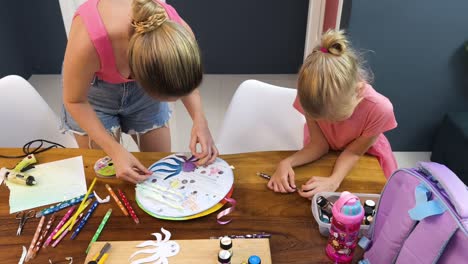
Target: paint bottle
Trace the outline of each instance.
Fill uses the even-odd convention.
[[[225,236],[220,239],[220,247],[221,249],[229,251],[231,253],[231,257],[233,255],[232,246],[232,239],[230,237],[226,236]]]
[[[250,256],[248,260],[248,264],[261,264],[261,260],[259,256],[253,255],[251,256]]]
[[[364,224],[366,225],[370,225],[371,221],[372,222],[375,211],[375,209],[376,203],[372,200],[366,200],[364,204]]]
[[[330,216],[332,215],[333,202],[332,204],[329,200],[322,196],[319,196],[317,199],[317,204],[321,209],[323,212]]]
[[[329,258],[336,263],[351,263],[355,248],[357,244],[360,227],[364,217],[364,210],[358,197],[346,191],[341,194],[339,199],[334,204],[332,210],[333,217],[331,223],[330,234],[326,248],[326,253]]]
[[[218,263],[221,264],[231,264],[231,260],[232,254],[227,250],[220,250],[218,254]]]
[[[365,209],[367,207],[373,209],[371,210],[375,210],[376,205],[375,201],[371,200],[366,200],[364,205]]]
[[[372,223],[373,219],[373,215],[369,215],[365,217],[364,224],[366,225],[370,225]]]
[[[319,219],[324,223],[328,223],[326,224],[330,223],[330,217],[326,214],[324,214],[322,210],[319,210]]]

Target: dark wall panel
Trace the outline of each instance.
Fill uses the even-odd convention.
[[[22,76],[24,78],[29,78],[31,74],[31,68],[28,62],[28,49],[27,51],[28,42],[26,37],[27,33],[25,30],[25,24],[22,8],[24,0],[19,0],[17,1],[5,1],[2,8],[0,8],[0,78],[4,77],[4,76],[13,74]]]
[[[392,101],[399,124],[398,128],[388,133],[388,137],[394,150],[407,151],[430,151],[434,134],[444,114],[451,111],[468,111],[468,57],[462,46],[468,38],[468,14],[468,0],[454,0],[449,2],[418,0],[409,1],[401,0],[392,1],[353,1],[348,30],[354,46],[360,51],[371,50],[365,54],[375,75],[374,87]]]
[[[195,32],[203,53],[207,73],[214,73],[239,74],[244,73],[296,73],[303,59],[308,7],[308,0],[281,1],[277,0],[243,0],[229,1],[209,0],[197,1],[175,0],[166,1],[174,6]]]

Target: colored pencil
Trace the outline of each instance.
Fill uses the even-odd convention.
[[[103,229],[111,215],[112,211],[112,209],[109,209],[106,214],[103,218],[97,230],[93,236],[86,250],[86,255],[91,247],[92,243],[96,241],[98,238]]]
[[[54,236],[66,222],[70,217],[76,208],[77,206],[75,205],[70,208],[60,221],[51,233],[43,245],[43,248],[45,248],[50,245],[51,242]]]
[[[42,228],[43,224],[45,220],[45,216],[42,216],[39,222],[34,235],[27,253],[26,260],[27,263],[30,259],[32,255],[34,247],[36,243]]]
[[[67,229],[70,224],[72,220],[71,217],[60,229],[53,237],[53,239],[57,239],[64,230]],[[85,203],[85,204],[83,208],[79,208],[76,213],[81,214],[91,202],[91,199]]]
[[[121,210],[124,214],[126,216],[128,216],[129,215],[127,211],[115,193],[112,189],[107,183],[105,186],[108,191],[115,201]]]
[[[83,218],[79,223],[77,227],[71,237],[72,240],[78,235],[85,225],[99,204],[99,202],[97,201],[95,201],[90,208],[86,214]]]
[[[55,248],[62,239],[68,234],[69,230],[67,229],[65,229],[61,235],[53,242],[52,247]],[[84,214],[82,213],[77,217],[77,221],[80,221]]]
[[[139,220],[134,210],[130,204],[124,193],[119,189],[118,190],[119,196],[120,196],[127,210],[132,218],[136,224],[139,224]]]
[[[80,210],[83,206],[88,197],[93,189],[95,184],[97,180],[97,178],[94,178],[88,190],[79,207]],[[70,232],[71,231],[76,221],[76,219],[79,213],[77,212],[72,216],[71,221],[69,228]]]
[[[36,218],[50,214],[54,213],[70,206],[72,206],[82,202],[82,201],[85,196],[85,194],[78,197],[73,198],[69,200],[64,201],[50,207],[42,210],[36,213]],[[88,197],[89,198],[93,198],[95,194],[91,193]]]
[[[34,258],[37,254],[38,253],[47,234],[56,218],[55,214],[53,215],[52,215],[47,223],[46,227],[45,227],[36,243],[35,247],[33,250],[32,258]]]

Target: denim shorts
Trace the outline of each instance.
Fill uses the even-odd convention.
[[[114,134],[119,131],[132,135],[143,134],[154,129],[166,126],[171,116],[171,111],[167,102],[161,102],[156,100],[151,97],[135,82],[130,82],[118,84],[108,83],[95,77],[88,92],[88,101],[94,109],[101,122],[109,133]],[[63,106],[61,118],[61,125],[62,131],[70,131],[79,135],[85,135],[87,134],[76,122]]]

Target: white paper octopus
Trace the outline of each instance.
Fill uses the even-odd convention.
[[[178,243],[174,241],[169,241],[171,233],[163,228],[160,229],[165,236],[164,240],[162,240],[162,235],[159,233],[151,233],[156,237],[156,241],[149,240],[142,243],[136,246],[138,248],[142,248],[146,247],[153,246],[153,248],[144,249],[137,251],[130,256],[129,260],[140,254],[154,254],[148,257],[132,261],[131,264],[141,264],[145,263],[164,264],[169,264],[168,258],[177,255],[180,249],[180,247]]]

